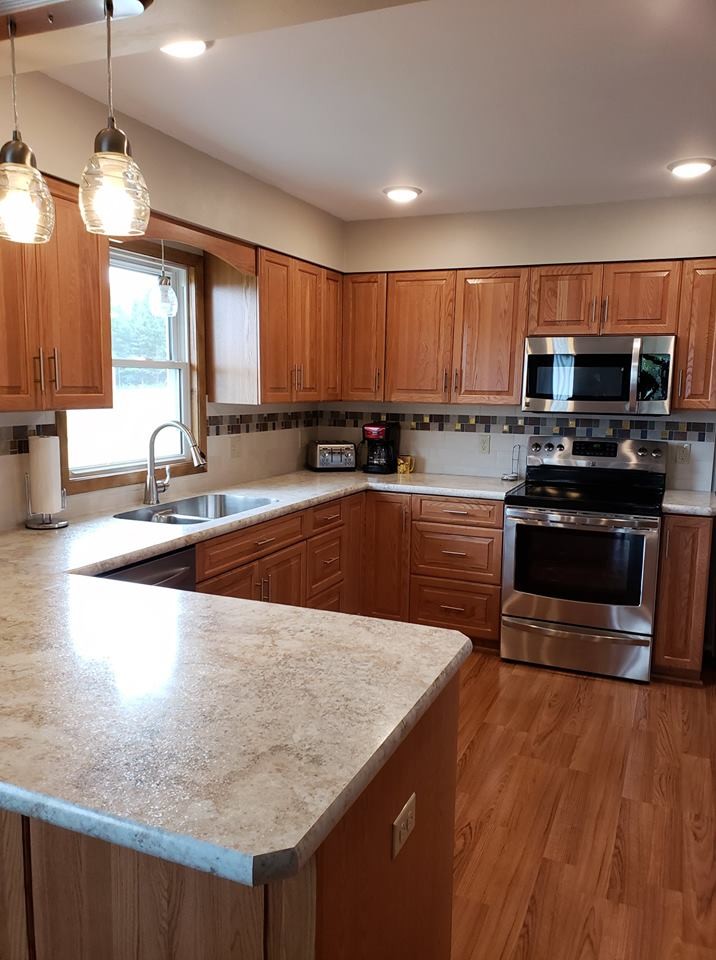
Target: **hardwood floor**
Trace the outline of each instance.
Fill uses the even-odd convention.
[[[713,960],[716,956],[716,686],[698,688],[655,682],[648,686],[576,676],[504,663],[494,656],[475,653],[462,670],[456,817],[455,884],[452,960]]]

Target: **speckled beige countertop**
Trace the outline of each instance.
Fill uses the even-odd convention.
[[[365,488],[502,499],[512,485],[492,479],[417,475],[367,480],[365,476],[301,472],[232,489],[271,497],[275,503],[235,518],[185,528],[102,517],[73,524],[56,533],[20,530],[0,536],[0,806],[246,884],[258,884],[292,873],[305,863],[470,653],[471,645],[459,632],[97,579],[66,572],[99,572],[156,555],[205,538]]]
[[[716,495],[710,492],[679,490],[667,490],[663,502],[663,509],[664,513],[707,516],[716,516]]]

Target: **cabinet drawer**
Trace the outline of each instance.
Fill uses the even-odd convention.
[[[325,590],[342,582],[344,575],[344,531],[340,529],[315,536],[307,541],[307,597],[312,598]]]
[[[426,576],[456,578],[460,580],[500,585],[501,575],[502,531],[424,522],[413,522],[412,539],[411,573]]]
[[[265,555],[304,538],[305,513],[301,511],[270,521],[263,523],[198,544],[196,549],[197,571],[197,581],[201,581],[227,571],[246,562]]]
[[[412,622],[434,626],[458,629],[471,637],[483,640],[497,640],[499,631],[501,589],[496,586],[461,583],[447,583],[443,580],[413,576],[411,580],[410,601],[410,618]]]
[[[221,575],[207,580],[197,585],[197,592],[208,594],[254,600],[261,600],[261,586],[258,574],[258,564],[250,563]]]
[[[343,584],[339,584],[324,591],[307,601],[306,607],[315,609],[340,612],[343,606]]]
[[[339,499],[314,507],[306,512],[306,535],[309,535],[333,528],[344,522],[344,499]]]
[[[499,501],[468,499],[464,500],[447,497],[436,497],[417,495],[412,495],[412,516],[414,520],[420,520],[498,528],[503,526],[503,503]]]

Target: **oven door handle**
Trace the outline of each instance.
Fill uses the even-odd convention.
[[[629,403],[629,412],[635,414],[638,412],[638,383],[641,360],[642,346],[642,337],[635,337],[633,341],[632,350],[632,356],[630,376]]]
[[[534,633],[541,636],[556,637],[562,637],[572,640],[576,637],[583,641],[598,643],[605,641],[621,644],[627,646],[636,646],[649,647],[651,643],[650,635],[645,635],[592,628],[566,626],[562,628],[541,623],[537,624],[510,616],[502,616],[502,623],[515,628],[526,633]]]
[[[565,529],[611,533],[624,533],[644,535],[657,534],[659,529],[658,522],[640,521],[629,522],[604,520],[597,523],[586,523],[579,519],[563,518],[558,519],[544,518],[531,518],[511,516],[507,518],[507,522],[511,521],[516,524],[543,527],[551,527]]]

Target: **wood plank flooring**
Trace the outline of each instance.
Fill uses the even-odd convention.
[[[453,960],[714,960],[716,956],[716,686],[697,688],[655,682],[648,686],[578,676],[504,663],[494,656],[475,653],[462,670],[454,876]]]

